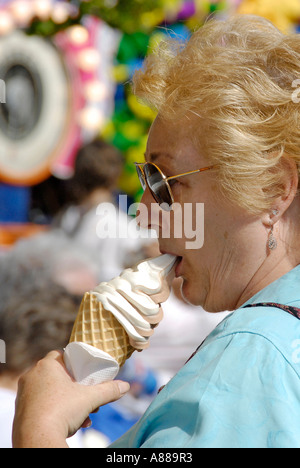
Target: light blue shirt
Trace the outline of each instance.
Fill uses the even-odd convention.
[[[217,448],[300,448],[300,320],[280,309],[269,307],[239,308],[223,320],[209,336],[196,354],[176,375],[157,396],[139,422],[110,447],[116,448],[190,448],[194,447]],[[300,265],[265,288],[249,300],[246,304],[274,302],[300,308]]]

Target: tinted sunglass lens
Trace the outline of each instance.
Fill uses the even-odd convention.
[[[172,205],[172,199],[168,187],[167,183],[158,169],[152,164],[146,164],[144,167],[145,176],[149,187],[157,203],[162,204],[166,204],[170,206]]]

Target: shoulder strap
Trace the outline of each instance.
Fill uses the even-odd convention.
[[[287,312],[295,317],[300,320],[300,309],[291,306],[275,303],[257,303],[255,304],[249,304],[243,307],[243,308],[252,307],[275,307],[283,310]]]

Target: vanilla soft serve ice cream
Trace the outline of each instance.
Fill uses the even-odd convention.
[[[162,318],[162,310],[159,304],[169,297],[171,281],[174,277],[174,268],[177,257],[166,254],[140,263],[134,267],[126,269],[116,278],[108,282],[102,283],[86,295],[74,326],[70,342],[65,351],[65,362],[69,371],[77,381],[88,384],[108,380],[115,377],[120,367],[134,350],[144,350],[149,344],[149,339]]]
[[[167,254],[156,258],[145,261],[137,265],[135,269],[128,268],[118,277],[106,283],[101,283],[93,292],[106,309],[110,311],[124,327],[130,339],[131,345],[136,349],[143,349],[149,345],[149,338],[153,333],[153,328],[159,323],[162,318],[162,311],[159,303],[166,300],[165,293],[166,287],[169,295],[169,287],[167,279],[176,261],[176,257]],[[155,295],[155,300],[151,299],[151,295]]]

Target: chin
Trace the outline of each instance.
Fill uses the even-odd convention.
[[[191,305],[196,306],[202,307],[206,312],[215,313],[223,311],[227,309],[220,308],[217,304],[212,304],[208,297],[204,288],[199,288],[199,286],[197,283],[196,285],[184,279],[181,288],[181,293],[184,300]]]
[[[203,294],[203,290],[198,288],[200,287],[199,286],[191,284],[192,283],[188,281],[184,279],[181,288],[181,293],[184,300],[188,303],[194,306],[203,306],[204,299]]]

